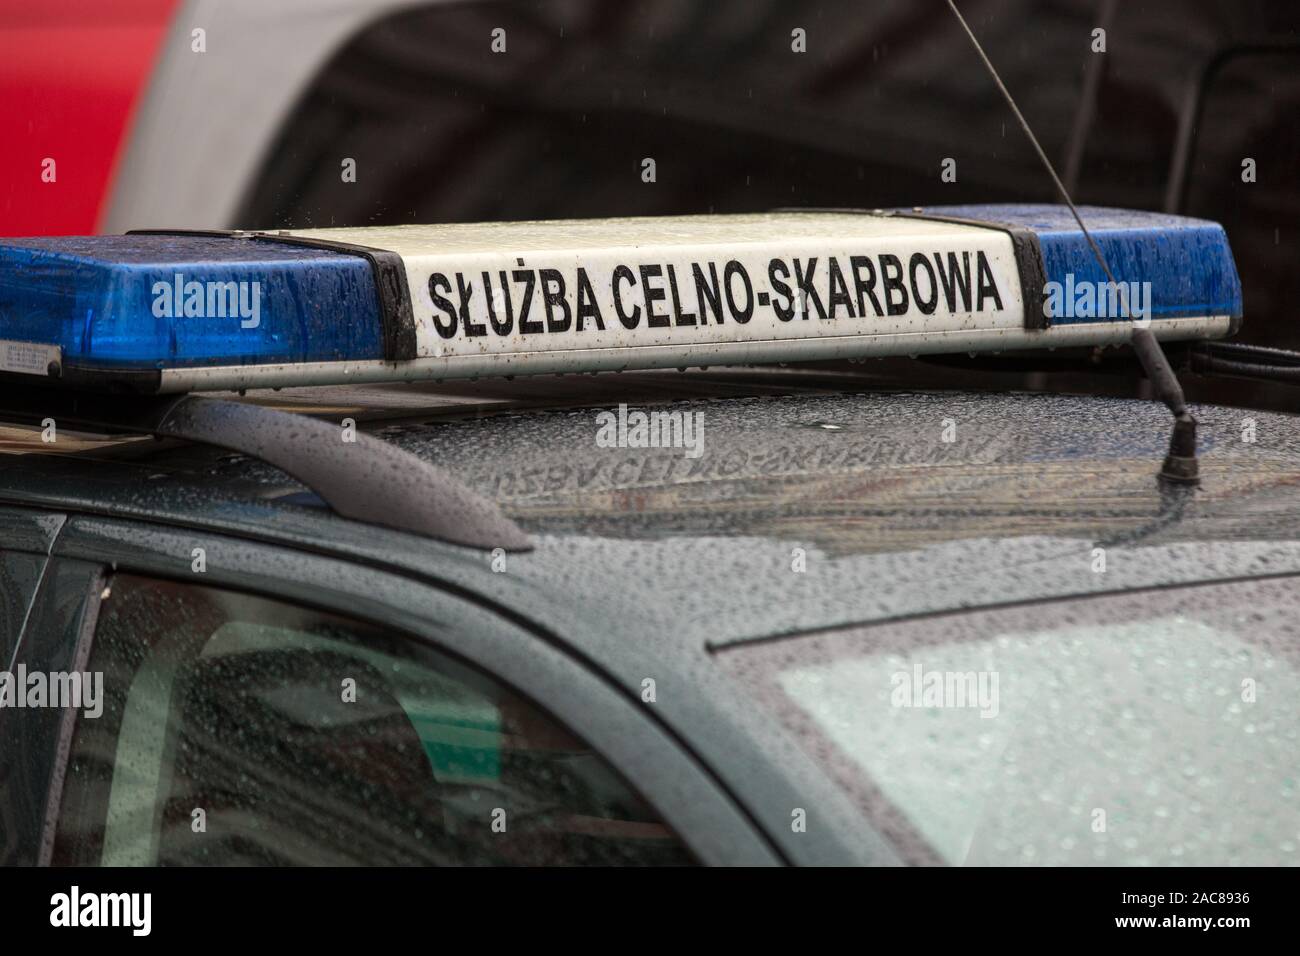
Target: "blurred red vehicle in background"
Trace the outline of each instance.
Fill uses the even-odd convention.
[[[133,109],[145,85],[177,0],[0,0],[0,235],[22,235],[94,233]]]

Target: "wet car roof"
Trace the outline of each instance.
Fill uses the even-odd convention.
[[[428,400],[373,396],[371,432],[447,470],[493,499],[536,539],[535,552],[510,557],[510,574],[492,574],[483,553],[351,522],[328,513],[281,472],[242,456],[167,442],[59,456],[0,456],[0,497],[90,512],[234,531],[258,537],[328,542],[355,555],[436,576],[534,616],[559,632],[593,630],[591,622],[617,620],[624,637],[699,649],[768,636],[985,605],[1274,573],[1300,573],[1300,442],[1291,416],[1200,405],[1203,487],[1189,497],[1162,497],[1154,476],[1167,441],[1168,414],[1154,402],[1090,397],[968,392],[810,392],[729,397],[727,390],[638,408],[701,415],[704,454],[690,459],[684,449],[603,448],[597,444],[598,414],[616,392],[596,389],[583,408],[537,408],[487,395],[461,396],[429,419]],[[275,400],[337,415],[366,406],[360,394],[281,397]],[[1093,569],[1096,547],[1107,550],[1107,571]],[[1256,442],[1242,441],[1246,418],[1252,420]]]
[[[556,534],[644,540],[680,536],[752,536],[800,542],[837,555],[894,552],[955,539],[1049,534],[1101,539],[1134,534],[1165,541],[1288,537],[1295,531],[1277,520],[1300,505],[1294,486],[1300,475],[1300,436],[1286,416],[1201,406],[1203,488],[1168,527],[1148,527],[1162,506],[1154,473],[1167,445],[1168,415],[1155,403],[1098,398],[972,393],[860,393],[682,401],[645,410],[699,416],[703,454],[693,458],[685,449],[599,448],[597,409],[553,411],[475,421],[383,428],[378,435],[456,474],[531,529]],[[1245,417],[1266,440],[1241,441]]]

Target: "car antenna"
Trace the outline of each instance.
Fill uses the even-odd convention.
[[[1168,454],[1164,460],[1159,476],[1161,480],[1184,485],[1194,485],[1199,482],[1196,446],[1196,421],[1187,407],[1181,386],[1153,333],[1147,328],[1133,326],[1131,344],[1147,377],[1151,382],[1158,396],[1170,410],[1175,420]],[[971,42],[1051,178],[1064,203],[1068,206],[1111,286],[1118,291],[1125,316],[1131,318],[1123,288],[1116,281],[1100,248],[1084,223],[1068,191],[1000,76],[953,0],[947,0],[948,5]]]

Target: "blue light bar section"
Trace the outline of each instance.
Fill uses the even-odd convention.
[[[1101,250],[1117,283],[1150,282],[1149,315],[1151,319],[1226,315],[1239,319],[1243,314],[1242,287],[1224,228],[1215,222],[1167,214],[1080,205],[1079,214]],[[975,220],[1028,229],[1036,233],[1041,247],[1047,280],[1060,284],[1063,301],[1071,289],[1079,295],[1086,286],[1096,287],[1108,281],[1067,205],[1018,204],[1014,205],[960,205],[925,207],[925,214]],[[1115,317],[1069,314],[1073,309],[1051,316],[1052,324],[1115,321]]]
[[[255,239],[201,236],[116,235],[112,236],[0,239],[0,338],[62,346],[64,363],[98,369],[146,369],[383,358],[383,337],[372,267],[364,257]]]

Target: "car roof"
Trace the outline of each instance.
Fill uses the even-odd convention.
[[[1203,487],[1184,497],[1161,491],[1155,479],[1167,434],[1167,413],[1154,402],[1099,397],[953,391],[845,390],[848,379],[794,374],[690,376],[648,373],[548,380],[506,389],[502,383],[444,391],[416,388],[290,390],[261,400],[332,417],[351,413],[373,434],[443,468],[495,501],[535,539],[533,552],[509,557],[510,574],[493,574],[482,552],[339,518],[278,470],[243,456],[171,441],[115,442],[62,455],[0,455],[0,501],[141,519],[320,547],[453,582],[562,633],[585,633],[594,653],[615,621],[624,641],[638,633],[690,653],[775,635],[998,604],[1300,570],[1300,439],[1292,416],[1206,405],[1194,408],[1201,423]],[[607,448],[597,445],[600,412],[618,408],[619,398],[635,398],[637,409],[699,416],[704,453],[691,459],[684,448]],[[1107,552],[1106,570],[1096,571],[1096,548]]]

